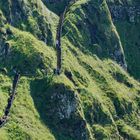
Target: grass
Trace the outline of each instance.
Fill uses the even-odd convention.
[[[11,28],[12,31],[15,36],[9,36],[9,40],[7,41],[10,45],[10,50],[11,56],[10,54],[2,64],[9,70],[10,70],[14,67],[17,67],[21,72],[22,73],[26,75],[32,75],[34,74],[42,71],[42,75],[43,73],[43,71],[49,72],[54,65],[53,65],[55,57],[54,53],[54,49],[51,47],[46,47],[45,43],[37,41],[36,40],[32,35],[26,32],[22,32],[14,28]],[[44,57],[44,53],[46,54]],[[21,37],[22,39],[22,40],[20,39]]]
[[[65,21],[62,41],[63,57],[62,73],[59,77],[52,74],[56,64],[56,56],[55,49],[51,46],[46,45],[44,42],[40,41],[30,33],[8,25],[4,28],[10,28],[13,34],[8,36],[7,42],[10,44],[10,52],[6,59],[0,59],[0,67],[7,69],[7,74],[0,72],[0,115],[2,115],[8,96],[8,92],[10,88],[12,79],[12,68],[16,66],[21,72],[22,77],[21,77],[17,91],[17,93],[10,115],[9,121],[0,131],[1,139],[6,140],[22,140],[26,139],[49,140],[75,140],[79,139],[83,140],[104,139],[119,139],[119,137],[135,139],[139,139],[140,136],[138,132],[140,129],[139,117],[140,103],[140,83],[135,80],[114,61],[111,60],[110,57],[105,57],[112,49],[115,40],[119,44],[119,40],[108,13],[107,8],[105,3],[97,3],[97,0],[89,6],[88,9],[84,8],[87,2],[81,0],[71,7],[71,10],[68,14]],[[94,51],[90,53],[89,36],[83,33],[79,27],[85,25],[76,25],[82,21],[81,17],[91,8],[94,8],[96,14],[100,13],[102,15],[105,11],[106,15],[103,19],[97,19],[96,15],[90,18],[87,14],[90,23],[96,21],[99,25],[97,27],[102,29],[96,31],[94,37],[99,37],[96,39],[100,42],[93,43],[93,47],[101,47],[103,50],[104,57],[98,57]],[[98,36],[98,33],[103,33],[104,30],[107,34],[111,33],[116,35],[109,37],[109,42],[106,42],[108,38],[102,43],[103,39]],[[71,78],[66,75],[66,71],[71,72],[72,76]],[[105,25],[101,25],[103,21],[107,21]],[[86,33],[89,34],[89,29],[85,29]],[[106,49],[105,42],[109,50]],[[98,7],[93,6],[94,4]]]
[[[10,24],[24,31],[27,31],[31,33],[40,40],[42,40],[47,43],[46,44],[50,45],[54,45],[55,36],[55,32],[51,32],[54,31],[56,29],[57,21],[58,23],[58,18],[55,14],[51,12],[43,5],[42,1],[37,1],[33,0],[29,1],[24,0],[21,2],[15,2],[14,4],[10,2],[2,0],[0,3],[0,8],[2,11],[4,15]],[[13,9],[15,10],[10,10]],[[51,20],[50,18],[51,16]]]
[[[25,60],[31,62],[26,67],[26,71],[29,73],[29,76],[23,76],[20,81],[18,88],[17,95],[11,113],[9,122],[6,124],[1,133],[11,139],[43,139],[47,137],[48,140],[59,139],[63,140],[70,139],[74,140],[75,134],[72,130],[76,130],[78,122],[82,123],[85,118],[90,128],[90,129],[82,127],[83,128],[77,130],[79,134],[75,137],[79,138],[84,131],[86,131],[85,137],[89,137],[90,132],[95,138],[102,132],[103,137],[114,137],[114,132],[116,133],[115,137],[117,137],[116,126],[113,126],[117,116],[122,119],[127,115],[131,116],[132,111],[136,112],[135,108],[138,109],[136,97],[140,98],[138,94],[139,88],[139,83],[132,78],[115,63],[110,60],[106,60],[102,61],[95,56],[91,56],[83,53],[79,48],[75,48],[66,38],[63,38],[63,71],[66,69],[72,72],[74,80],[77,86],[62,73],[61,77],[57,76],[50,77],[55,64],[55,54],[54,49],[47,46],[42,42],[38,40],[30,34],[25,32],[22,32],[14,28],[11,28],[15,36],[9,37],[8,41],[11,45],[11,55],[7,59],[8,63],[3,64],[7,69],[9,73],[10,70],[9,65],[13,65],[18,64],[24,75],[25,69],[23,63]],[[7,87],[6,89],[2,83],[1,88],[3,101],[1,109],[4,108],[4,104],[6,104],[7,92],[11,82],[8,75],[7,79],[9,84],[3,82]],[[70,113],[70,118],[60,119],[62,117],[59,113],[64,113],[67,117],[67,110],[72,102],[78,103],[80,105],[74,107],[77,111],[73,113]],[[43,66],[48,72],[48,76],[43,74],[41,71],[40,65],[35,61],[41,53]],[[95,131],[91,132],[92,128],[94,124],[101,126],[103,126]],[[134,86],[130,87],[124,83],[128,82]],[[114,75],[119,75],[119,80],[114,77]],[[66,98],[66,104],[61,99]],[[130,107],[132,102],[135,102],[134,106]],[[68,124],[67,131],[63,131]],[[18,51],[22,55],[17,55]],[[29,69],[32,65],[32,71]],[[0,74],[3,79],[4,75]],[[63,105],[66,108],[63,110]],[[25,57],[21,56],[24,54]],[[13,58],[11,62],[11,58]]]
[[[63,36],[68,38],[73,45],[80,48],[84,53],[89,54],[96,54],[100,59],[110,58],[124,65],[125,65],[125,61],[124,54],[121,42],[119,36],[113,23],[107,6],[106,1],[103,0],[99,2],[95,1],[96,2],[88,1],[79,1],[74,4],[70,9],[66,16],[63,29]],[[116,56],[115,54],[116,50],[120,52],[121,56]]]

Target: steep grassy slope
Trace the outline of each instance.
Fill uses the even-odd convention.
[[[103,138],[118,138],[118,134],[127,137],[140,137],[136,130],[139,130],[140,124],[136,122],[138,121],[139,102],[140,98],[138,94],[140,90],[139,84],[131,78],[117,65],[109,60],[102,61],[96,57],[83,54],[80,50],[75,48],[66,38],[63,42],[65,53],[64,67],[65,71],[60,77],[51,76],[53,65],[55,61],[55,55],[54,51],[43,43],[38,41],[32,36],[18,30],[13,29],[14,37],[9,40],[11,43],[11,55],[15,58],[19,68],[24,69],[22,72],[23,75],[28,72],[28,76],[22,76],[18,89],[16,98],[14,103],[9,121],[5,127],[3,128],[1,133],[7,135],[4,139],[46,139],[54,139],[53,136],[57,139],[91,139],[88,137]],[[2,102],[1,111],[4,106],[10,86],[12,73],[9,73],[8,76],[1,74],[1,97]],[[33,59],[38,59],[37,53],[49,59],[44,59],[45,70],[50,71],[47,76],[40,68],[40,65],[35,65]],[[29,61],[33,71],[38,70],[36,78],[31,76],[27,64],[27,69],[22,67],[24,60]],[[15,52],[22,50],[26,57],[16,57]],[[26,56],[31,48],[34,58]],[[133,129],[132,134],[128,133],[129,129]],[[5,62],[5,68],[6,66],[9,72],[11,71]],[[69,77],[69,72],[72,72],[72,77]],[[25,45],[20,46],[20,42]],[[14,65],[14,61],[9,64]],[[65,47],[69,45],[69,49]],[[48,131],[52,130],[52,134]],[[36,131],[39,133],[34,133]]]
[[[110,14],[105,0],[101,0],[100,2],[94,1],[79,1],[74,4],[70,9],[70,10],[67,15],[64,26],[64,36],[67,36],[72,43],[83,51],[87,53],[90,53],[95,54],[102,59],[106,58],[110,58],[115,60],[118,63],[125,69],[127,69],[125,58],[121,42],[118,34],[115,27],[112,22]]]
[[[139,63],[140,56],[139,45],[139,36],[140,36],[138,31],[140,26],[139,27],[140,13],[139,15],[140,9],[139,11],[140,3],[138,0],[115,0],[117,1],[111,0],[107,0],[107,1],[115,26],[117,29],[119,35],[120,41],[123,47],[125,53],[125,57],[128,64],[128,70],[131,74],[133,76],[137,79],[139,79],[140,75],[139,70],[140,72]],[[78,13],[78,10],[73,13],[70,14],[72,20],[73,17],[74,19],[77,24],[75,24],[79,30],[87,25],[89,26],[88,29],[86,27],[84,31],[82,31],[85,37],[85,33],[89,35],[87,38],[89,37],[89,41],[85,39],[86,43],[83,45],[91,51],[99,55],[101,55],[102,58],[105,53],[101,51],[105,49],[101,47],[103,47],[108,46],[111,44],[111,49],[113,44],[112,42],[114,42],[112,35],[111,36],[111,40],[113,41],[106,44],[100,44],[108,41],[104,41],[105,38],[103,34],[104,34],[104,30],[100,30],[105,28],[106,32],[108,32],[104,35],[107,36],[106,34],[109,34],[110,31],[106,28],[107,24],[112,23],[108,20],[108,23],[105,22],[107,21],[105,18],[103,21],[103,16],[105,16],[103,11],[103,9],[101,13],[99,9],[98,10],[96,5],[89,4],[93,6],[87,6],[89,7],[86,12],[85,8],[82,8],[82,11],[79,10],[79,12],[84,12],[82,13]],[[57,3],[55,1],[53,4],[49,4],[49,2],[43,1],[46,3],[47,7],[54,11],[55,13],[59,14],[61,13],[64,8],[60,8],[63,9],[61,10],[57,7],[64,7],[65,4],[66,6],[66,2],[62,1]],[[102,25],[106,26],[105,27],[101,26],[101,24],[99,24],[99,22],[107,23]],[[112,58],[114,54],[111,53],[113,52],[109,52]],[[109,11],[105,10],[108,14],[106,15],[109,15]],[[106,40],[110,40],[108,35]],[[134,23],[129,20],[133,20],[134,17]],[[81,22],[85,23],[81,26]],[[92,9],[90,14],[89,9]],[[101,20],[97,18],[102,17]],[[112,30],[116,30],[116,29],[112,28]],[[77,31],[80,33],[81,35],[81,31]],[[78,17],[79,15],[80,14],[81,17]],[[69,24],[72,22],[69,19],[70,23]],[[65,30],[69,30],[71,29],[67,29]],[[94,14],[91,13],[94,12]],[[101,42],[98,41],[101,40]],[[109,54],[106,55],[109,56]],[[95,21],[93,22],[90,21]]]
[[[73,5],[67,15],[64,26],[62,42],[63,50],[63,65],[62,74],[59,76],[53,75],[53,70],[56,63],[56,56],[55,49],[34,37],[31,33],[21,31],[20,27],[15,28],[9,25],[2,26],[5,20],[3,15],[0,16],[3,20],[0,24],[2,31],[0,34],[2,37],[1,44],[2,48],[7,42],[9,45],[9,49],[6,56],[5,53],[1,53],[0,62],[0,68],[6,71],[0,71],[0,115],[2,115],[4,108],[6,104],[13,74],[13,68],[16,68],[21,71],[21,79],[17,91],[17,95],[14,102],[8,123],[4,127],[0,129],[0,135],[2,140],[23,140],[27,139],[48,140],[75,140],[112,139],[119,140],[120,138],[133,139],[140,139],[140,122],[139,118],[140,106],[140,84],[131,77],[116,62],[111,60],[109,53],[114,51],[114,42],[118,45],[119,49],[123,52],[119,37],[109,15],[106,4],[90,1],[92,3],[88,3],[85,1],[81,0],[74,5]],[[96,20],[96,17],[87,15],[85,23],[89,23],[88,26],[81,25],[81,18],[85,13],[87,14],[92,8],[95,9],[95,14],[103,15],[102,10],[107,12],[103,18]],[[92,26],[98,24],[98,27],[94,35],[89,33]],[[103,21],[106,21],[106,25],[102,25]],[[83,34],[82,29],[86,30]],[[99,50],[95,48],[99,46]],[[107,37],[108,34],[112,36]],[[101,49],[101,54],[99,53]]]
[[[41,40],[43,40],[46,44],[53,45],[54,43],[55,32],[53,32],[55,27],[55,22],[57,25],[57,17],[51,12],[43,5],[42,1],[30,0],[29,1],[23,0],[24,1],[16,0],[12,1],[6,0],[1,0],[0,3],[0,9],[2,9],[3,13],[5,16],[8,22],[12,25],[25,31],[29,31]]]

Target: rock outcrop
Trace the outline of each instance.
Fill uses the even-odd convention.
[[[109,5],[110,11],[114,22],[115,21],[129,21],[131,23],[139,23],[140,21],[139,22],[140,12],[140,6],[138,5],[139,6],[124,5],[117,5],[113,4],[115,5]]]

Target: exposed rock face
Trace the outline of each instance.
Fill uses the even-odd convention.
[[[114,48],[115,48],[114,51],[113,55],[112,56],[113,59],[117,62],[118,62],[119,65],[123,67],[124,70],[127,70],[127,63],[126,62],[124,53],[122,49],[117,46],[117,43]],[[120,42],[120,46],[123,46],[121,44]]]
[[[51,94],[50,99],[48,99],[49,102],[48,113],[51,118],[50,119],[59,125],[56,126],[56,129],[58,129],[62,131],[62,133],[66,133],[68,132],[73,138],[81,140],[89,140],[89,130],[87,129],[87,125],[85,120],[82,116],[81,111],[82,113],[82,110],[80,106],[80,102],[77,94],[73,91],[69,89],[63,85],[59,84],[60,85],[55,85],[53,86],[53,90]],[[55,107],[53,107],[53,105],[55,102]],[[67,132],[64,130],[67,129]]]
[[[57,100],[58,102],[57,101],[58,106],[57,111],[56,110],[59,119],[70,119],[71,115],[75,112],[76,112],[78,105],[78,103],[76,99],[76,97],[77,99],[76,94],[72,93],[73,95],[73,97],[69,97],[69,95],[64,94],[60,94],[56,92],[57,93],[54,93],[51,97],[52,100]]]
[[[112,17],[114,21],[125,20],[127,20],[132,23],[140,22],[138,19],[139,16],[140,18],[140,6],[135,6],[121,5],[111,5],[109,6]]]

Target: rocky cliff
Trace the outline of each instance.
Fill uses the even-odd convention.
[[[55,46],[54,48],[57,27],[60,15],[67,4],[65,1],[56,2],[32,0],[1,0],[0,3],[0,115],[1,117],[7,104],[7,100],[10,94],[14,72],[19,70],[21,77],[17,89],[17,93],[14,100],[7,123],[0,129],[1,140],[54,140],[94,140],[113,139],[117,140],[124,139],[140,139],[140,119],[140,83],[133,78],[132,75],[139,80],[139,44],[138,40],[139,36],[139,2],[135,1],[131,1],[95,0],[79,0],[68,6],[65,16],[61,38],[62,56],[62,70],[60,75],[55,75],[54,70],[57,60]],[[57,9],[57,5],[63,9]]]
[[[139,1],[134,1],[135,0],[131,1],[115,2],[117,3],[108,1],[108,3],[112,18],[115,25],[119,33],[124,50],[126,59],[128,66],[128,71],[137,79],[139,79],[140,73],[139,74],[140,69],[139,64],[140,54],[139,43],[139,39],[140,35],[139,32],[136,32],[139,30],[140,22],[140,5]]]

